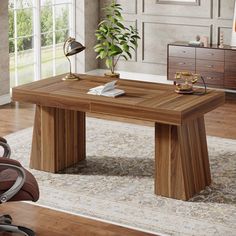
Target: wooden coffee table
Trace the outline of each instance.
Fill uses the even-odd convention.
[[[174,93],[174,87],[170,85],[124,80],[118,80],[118,88],[125,90],[126,95],[116,98],[111,98],[86,94],[90,88],[103,84],[111,80],[103,77],[84,75],[80,75],[81,81],[62,81],[61,78],[65,75],[61,75],[13,88],[13,100],[16,101],[32,103],[36,104],[36,108],[30,164],[31,168],[55,173],[86,158],[85,147],[85,116],[86,112],[150,121],[155,122],[155,194],[178,199],[187,200],[210,184],[211,180],[204,120],[204,114],[214,109],[224,103],[225,97],[223,92],[210,90],[207,94],[201,96],[197,95],[182,95]]]

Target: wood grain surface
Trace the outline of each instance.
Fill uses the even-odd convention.
[[[108,78],[84,75],[80,75],[81,80],[77,81],[61,81],[62,75],[20,86],[13,88],[12,97],[14,101],[33,103],[43,106],[60,108],[65,109],[104,114],[150,121],[169,124],[182,125],[184,115],[184,120],[206,113],[223,104],[225,99],[224,92],[209,90],[207,94],[203,96],[195,95],[188,96],[178,94],[174,92],[174,86],[162,84],[123,80],[118,80],[118,88],[125,90],[126,94],[117,98],[111,98],[93,95],[88,95],[87,92],[90,88],[112,81]],[[191,114],[189,117],[185,114]]]

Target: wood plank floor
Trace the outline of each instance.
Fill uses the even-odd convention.
[[[13,218],[14,221],[13,224],[24,226],[32,229],[37,232],[37,236],[153,236],[153,234],[146,233],[131,229],[94,220],[65,213],[25,203],[18,203],[11,202],[0,205],[1,214],[10,214]],[[4,234],[0,232],[0,235],[7,236],[13,235],[5,232]]]
[[[111,236],[124,235],[128,236],[139,235],[151,235],[121,227],[96,221],[90,220],[80,217],[43,208],[23,203],[8,203],[0,206],[1,213],[9,213],[15,218],[15,223],[25,225],[36,230],[39,236],[52,236],[56,235],[63,236],[83,235],[88,236],[93,235],[97,235],[101,236],[106,235]],[[226,94],[226,104],[209,113],[205,116],[207,134],[209,135],[227,138],[236,139],[236,94]],[[11,104],[0,107],[0,136],[3,136],[31,126],[33,125],[34,113],[34,105],[13,103]],[[149,122],[144,122],[122,118],[88,114],[90,116],[121,121],[134,123],[142,125],[153,126],[153,124]]]

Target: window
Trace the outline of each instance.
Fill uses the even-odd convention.
[[[68,72],[68,63],[63,54],[63,43],[69,35],[74,36],[74,21],[75,0],[9,0],[9,40],[10,62],[10,83],[11,87],[26,83],[43,78]]]

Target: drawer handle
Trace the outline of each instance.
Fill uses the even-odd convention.
[[[207,65],[207,68],[213,68],[215,66],[211,65]]]
[[[214,56],[214,53],[210,53],[207,55]]]
[[[187,63],[183,62],[181,62],[177,64],[181,65],[185,65]]]
[[[215,78],[213,77],[207,77],[207,80],[213,80]]]
[[[182,52],[185,53],[187,52],[183,50]]]

